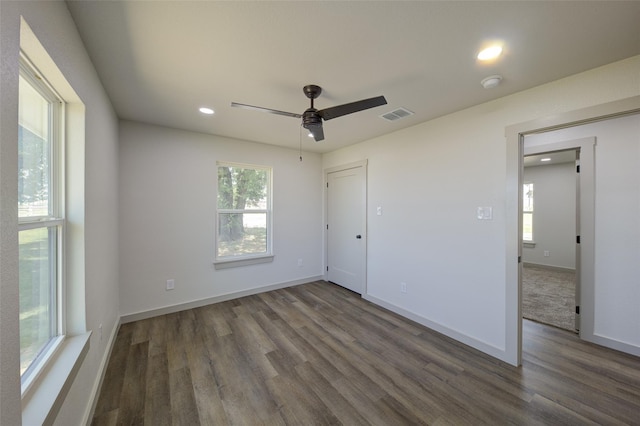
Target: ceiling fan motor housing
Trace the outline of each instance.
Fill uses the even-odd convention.
[[[313,108],[309,108],[303,113],[302,117],[303,127],[310,129],[314,127],[322,125],[322,119],[317,109]]]

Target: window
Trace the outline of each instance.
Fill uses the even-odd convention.
[[[533,221],[534,189],[533,191],[534,183],[525,183],[523,187],[523,241],[528,242],[533,242]]]
[[[37,72],[25,60],[21,58],[19,82],[18,182],[19,254],[20,371],[22,382],[29,380],[42,365],[49,351],[59,343],[64,329],[61,312],[62,279],[64,218],[63,213],[63,146],[62,135],[63,105],[60,99]]]
[[[217,226],[216,251],[216,262],[223,262],[271,256],[271,169],[263,166],[246,165],[226,163],[218,163]]]

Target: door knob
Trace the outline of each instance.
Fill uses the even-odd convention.
[[[361,239],[362,237],[359,233],[357,236],[356,234],[356,239]]]

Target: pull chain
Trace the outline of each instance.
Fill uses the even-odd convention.
[[[300,141],[299,150],[299,161],[301,162],[303,161],[302,152],[302,133],[303,133],[302,129],[302,125],[301,123],[301,128],[299,134],[299,143]]]

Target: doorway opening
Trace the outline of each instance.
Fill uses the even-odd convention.
[[[595,205],[595,161],[596,139],[590,135],[598,135],[599,139],[605,138],[614,149],[607,151],[615,153],[627,152],[616,148],[620,144],[627,144],[635,140],[620,136],[620,132],[627,134],[634,124],[633,119],[629,122],[624,118],[636,115],[640,110],[640,95],[513,125],[505,129],[507,140],[507,226],[506,275],[507,287],[505,360],[515,365],[522,365],[522,319],[521,304],[522,242],[522,191],[523,157],[535,153],[533,149],[543,152],[580,148],[580,217],[581,227],[580,242],[580,265],[576,265],[576,270],[580,275],[579,335],[581,339],[633,354],[638,353],[638,345],[629,343],[629,336],[638,336],[621,330],[630,323],[621,321],[631,310],[626,308],[630,293],[626,287],[619,291],[610,291],[606,285],[597,290],[595,283]],[[609,306],[608,315],[600,313],[597,317],[595,308],[596,292],[601,299],[599,303],[602,307],[607,299],[616,299]],[[617,177],[619,157],[613,156],[618,159],[609,167],[611,177]],[[628,228],[619,226],[619,220],[614,219],[604,223],[626,232]],[[617,260],[620,256],[604,251],[608,259]],[[624,267],[636,267],[637,263],[623,262]],[[604,208],[599,211],[610,215],[610,209]],[[636,157],[624,154],[622,160]],[[608,230],[601,234],[607,237],[612,233]],[[631,175],[635,169],[630,168],[626,173]],[[638,182],[638,180],[629,179],[622,182]],[[638,135],[632,129],[630,135]],[[529,145],[524,147],[525,137]]]
[[[577,332],[579,326],[576,316],[576,308],[579,304],[579,295],[580,283],[576,265],[580,264],[580,253],[576,239],[579,234],[579,148],[559,151],[539,153],[523,156],[523,184],[522,285],[522,317],[527,319],[573,332]]]

